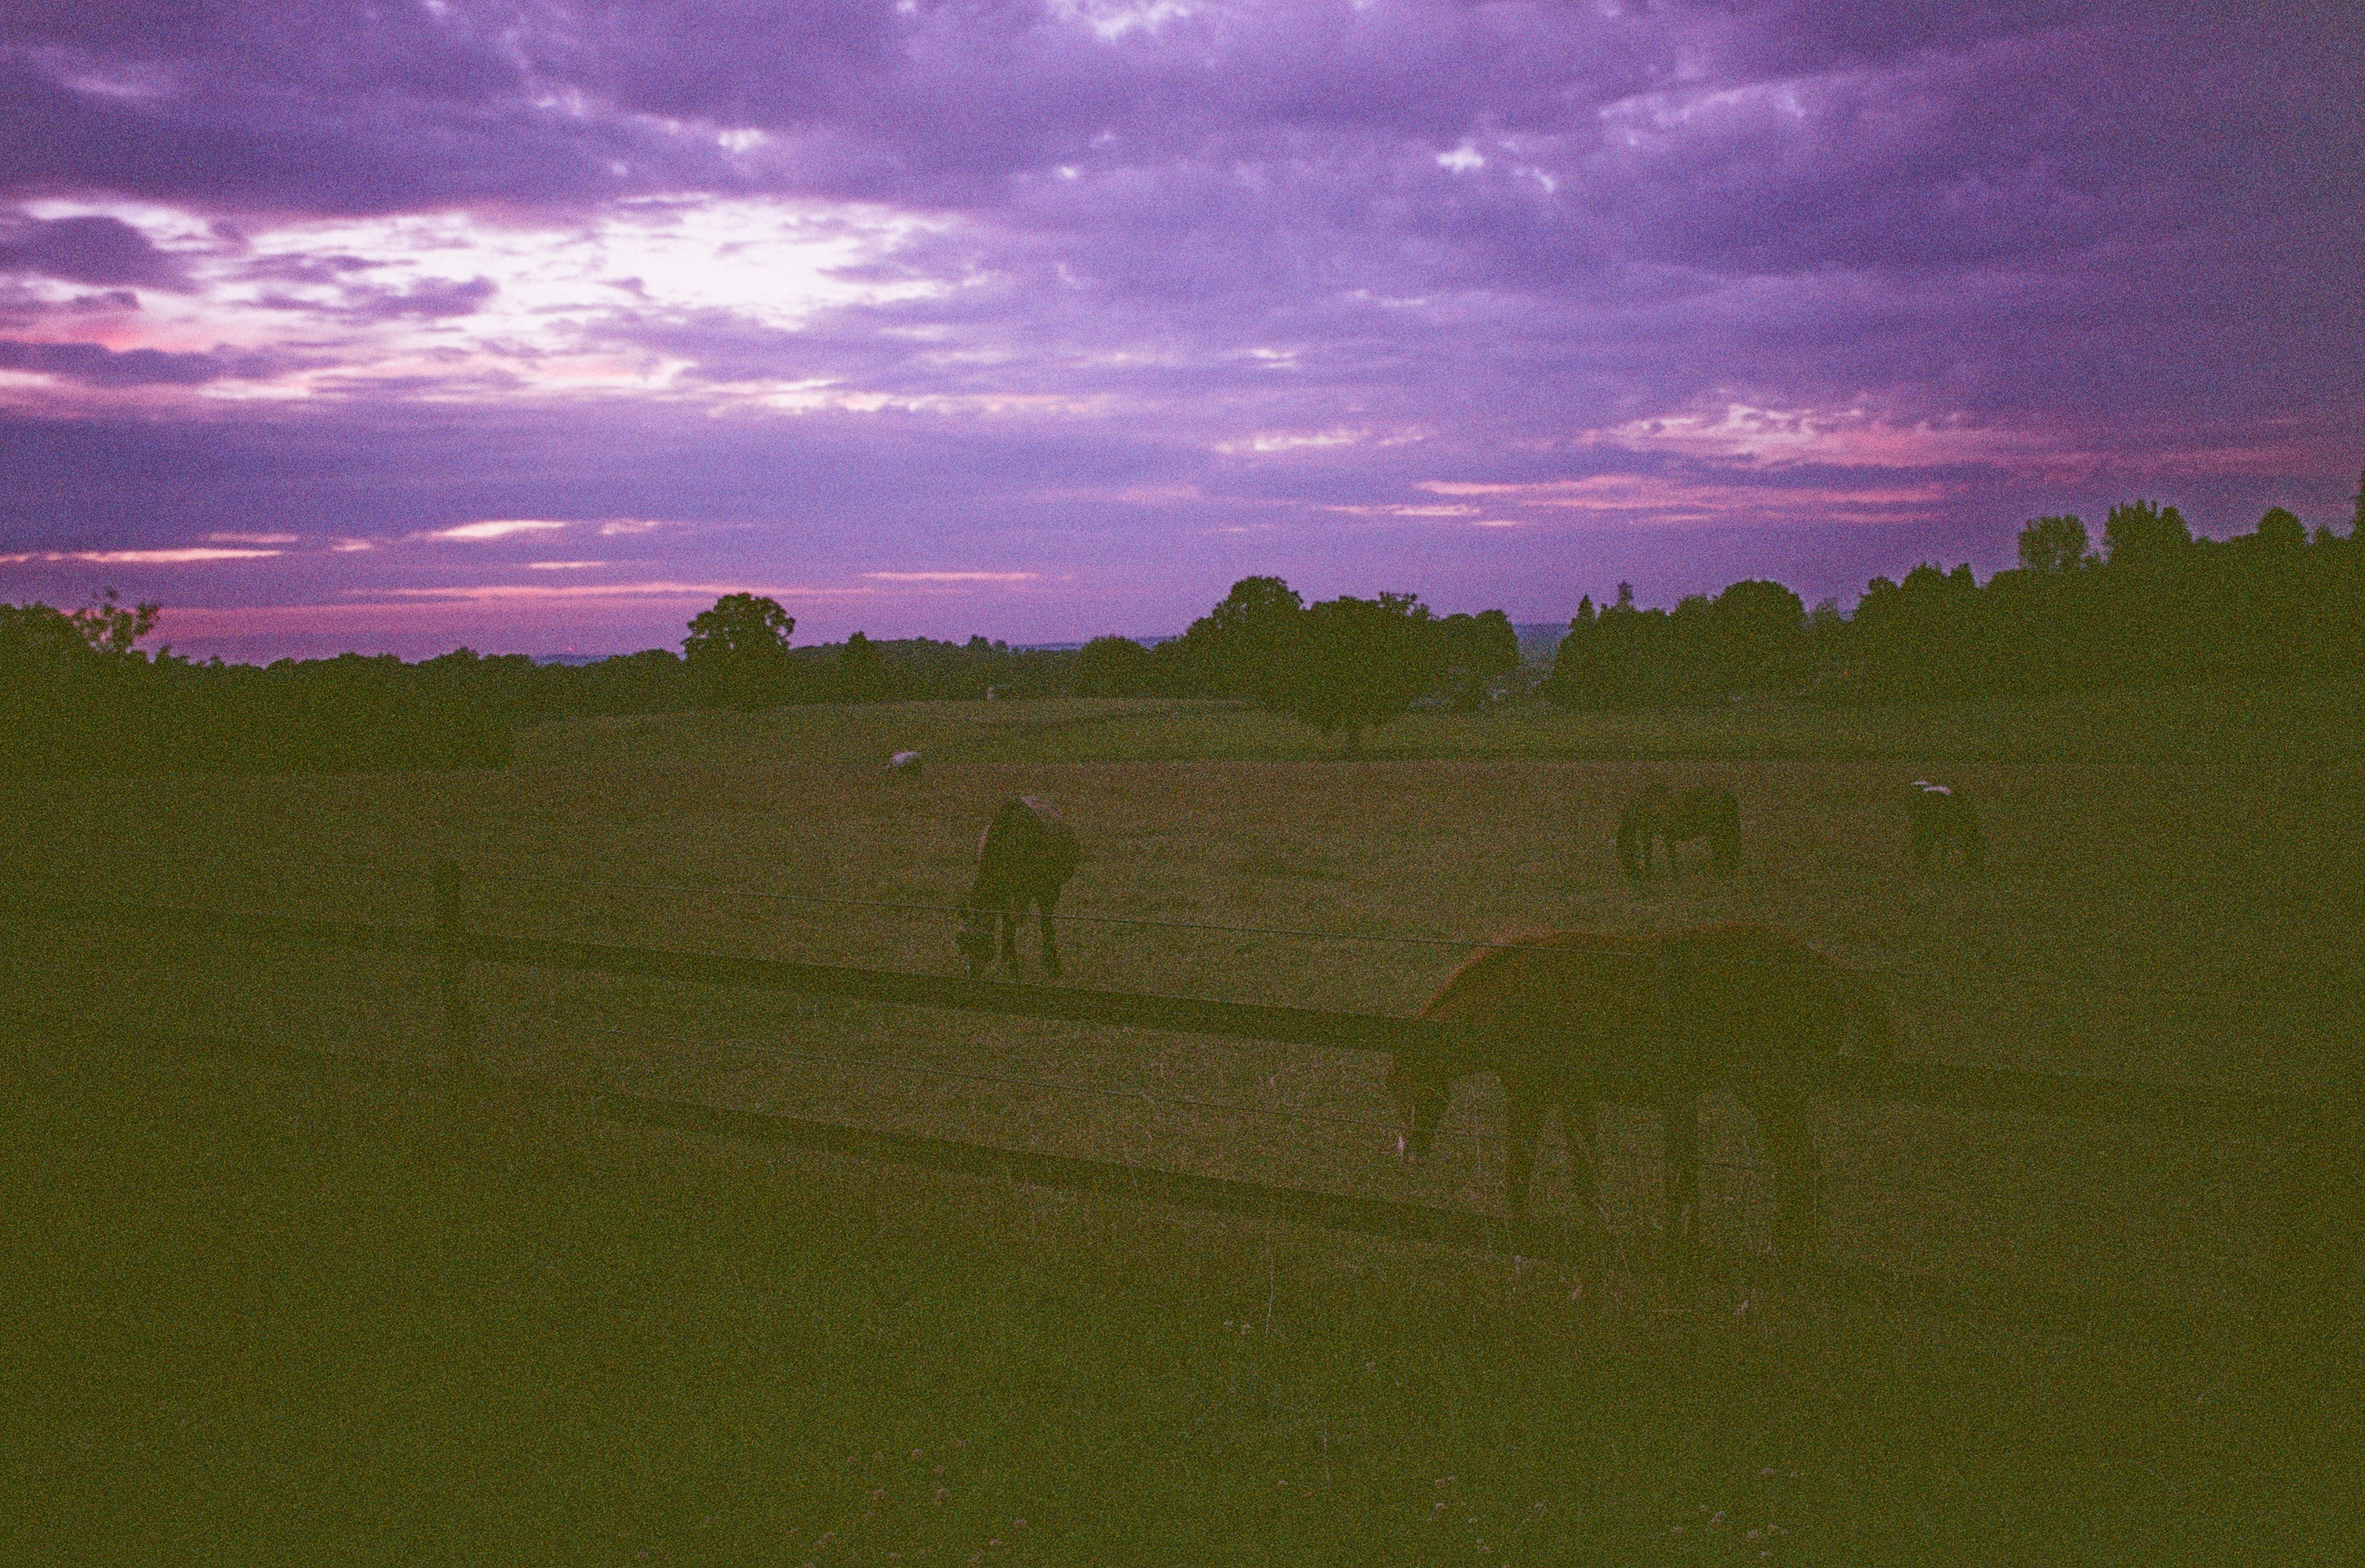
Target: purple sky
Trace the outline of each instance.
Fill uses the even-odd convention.
[[[1415,590],[1435,607],[1552,622],[1630,578],[1646,604],[1762,575],[1840,601],[1923,558],[2003,567],[2024,519],[2145,496],[2180,505],[2203,533],[2246,532],[2271,504],[2345,528],[2365,449],[2365,7],[2349,3],[1537,3],[1241,0],[0,0],[0,600],[80,603],[103,584],[168,606],[161,634],[187,653],[612,651],[678,644],[686,619],[726,590],[769,593],[799,618],[798,640],[979,633],[1022,642],[1177,632],[1245,574],[1279,573],[1311,598]]]

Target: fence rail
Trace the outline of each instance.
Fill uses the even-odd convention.
[[[1552,1039],[1580,1054],[1589,1047],[1564,1033],[1206,999],[973,980],[904,971],[477,933],[466,928],[464,876],[448,861],[435,872],[435,924],[424,926],[164,907],[22,892],[6,900],[6,911],[35,922],[135,927],[144,932],[435,958],[441,978],[444,1065],[464,1084],[478,1075],[468,1002],[467,967],[480,962],[825,998],[1385,1053],[1517,1034]],[[1887,1102],[2279,1140],[2300,1145],[2276,1271],[2288,1289],[2336,1306],[2358,1245],[2359,1129],[2350,1107],[2205,1085],[2179,1085],[1917,1063],[1843,1061],[1829,1068],[1823,1092]],[[1171,1202],[1472,1245],[1511,1245],[1532,1256],[1563,1253],[1564,1232],[1548,1224],[1328,1194],[1133,1168],[630,1096],[607,1095],[604,1114],[961,1170],[1014,1174],[1013,1160],[1042,1166],[1038,1184],[1123,1190]],[[1576,1076],[1590,1099],[1645,1103],[1671,1081],[1666,1070],[1595,1060]]]
[[[470,932],[454,911],[432,928],[144,906],[36,895],[14,902],[18,912],[43,921],[128,925],[155,931],[435,957],[828,998],[1380,1052],[1446,1047],[1524,1034],[1584,1052],[1587,1044],[1573,1035],[1380,1014],[1018,982]],[[1911,1062],[1842,1060],[1828,1068],[1831,1092],[1970,1110],[2309,1140],[2326,1136],[2338,1115],[2333,1107],[2214,1085],[2184,1085]],[[1670,1081],[1664,1069],[1599,1062],[1577,1076],[1595,1099],[1647,1098]]]

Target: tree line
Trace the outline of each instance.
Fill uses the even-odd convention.
[[[515,727],[557,719],[712,709],[755,711],[787,704],[1073,696],[1242,696],[1291,711],[1350,743],[1449,676],[1467,682],[1517,666],[1517,637],[1501,612],[1437,618],[1411,594],[1306,606],[1277,578],[1249,578],[1185,635],[1151,645],[1112,635],[1074,649],[1014,649],[999,641],[873,640],[857,631],[838,645],[792,646],[795,622],[774,599],[729,594],[689,622],[680,653],[660,647],[572,666],[462,649],[409,664],[389,654],[239,665],[139,649],[162,614],[158,604],[122,605],[110,589],[102,600],[71,612],[44,604],[0,605],[0,775],[47,776],[195,771],[302,771],[503,767]]]
[[[2197,537],[2176,508],[2137,499],[2111,509],[2098,547],[2078,516],[2035,518],[2019,532],[2016,566],[1978,583],[1969,566],[1917,566],[1900,581],[1876,577],[1849,615],[1827,601],[1808,611],[1796,594],[1774,581],[1740,581],[1717,595],[1687,597],[1672,610],[1637,609],[1627,584],[1607,607],[1583,600],[1541,691],[1547,700],[1579,711],[1715,703],[1748,692],[1835,703],[1940,700],[2157,685],[2274,681],[2354,673],[2365,666],[2365,541],[2319,527],[2312,536],[2291,511],[2271,508],[2253,532],[2217,542]],[[2360,482],[2356,523],[2365,526],[2365,482]]]
[[[794,618],[762,596],[729,594],[689,622],[683,644],[569,666],[461,650],[417,662],[353,654],[254,666],[140,651],[162,610],[106,597],[78,610],[0,604],[0,776],[502,767],[516,726],[565,718],[813,703],[1070,696],[1231,697],[1294,716],[1356,750],[1365,731],[1417,706],[1485,709],[1519,663],[1517,636],[1503,611],[1437,616],[1412,593],[1307,602],[1277,576],[1244,578],[1181,636],[1149,644],[1110,635],[1072,649],[1014,649],[996,641],[871,640],[857,631],[838,645],[793,646]],[[2138,500],[2111,509],[2098,544],[2076,516],[2039,517],[2020,531],[2018,566],[1978,583],[1968,566],[1917,566],[1900,581],[1876,577],[1850,615],[1828,601],[1810,610],[1783,584],[1749,579],[1664,610],[1638,608],[1628,584],[1605,606],[1583,599],[1538,694],[1575,711],[1721,703],[1746,692],[1832,703],[1912,700],[2214,680],[2259,681],[2353,673],[2365,666],[2365,543],[2271,509],[2253,532],[2219,542],[2197,538],[2176,509]]]

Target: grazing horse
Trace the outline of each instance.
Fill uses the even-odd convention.
[[[1935,864],[1944,867],[1950,845],[1959,848],[1964,868],[1975,873],[1985,869],[1985,847],[1983,832],[1977,812],[1966,800],[1944,785],[1918,779],[1911,785],[1907,801],[1911,852],[1917,868],[1926,872]]]
[[[1713,867],[1729,872],[1737,866],[1740,846],[1740,823],[1737,801],[1731,790],[1719,786],[1703,786],[1675,794],[1662,782],[1653,781],[1630,801],[1622,811],[1617,833],[1617,846],[1620,860],[1629,877],[1642,878],[1650,874],[1653,840],[1663,840],[1670,877],[1679,876],[1680,865],[1675,847],[1679,841],[1702,838],[1709,842]]]
[[[998,811],[980,838],[978,874],[971,892],[963,900],[957,945],[966,960],[970,978],[979,979],[996,955],[997,936],[1001,961],[1014,977],[1019,968],[1015,941],[1016,929],[1030,904],[1038,910],[1043,967],[1052,977],[1061,974],[1050,912],[1082,856],[1075,834],[1046,802],[1030,796],[1009,800]]]
[[[1467,960],[1424,1006],[1420,1017],[1502,1026],[1516,1033],[1395,1053],[1386,1081],[1399,1116],[1398,1155],[1411,1162],[1427,1155],[1458,1077],[1490,1070],[1501,1081],[1508,1103],[1506,1207],[1513,1216],[1526,1212],[1538,1142],[1548,1114],[1561,1111],[1581,1214],[1592,1224],[1595,1192],[1586,1075],[1640,1069],[1663,1085],[1652,1099],[1664,1118],[1669,1237],[1690,1232],[1698,1188],[1698,1099],[1708,1087],[1730,1087],[1754,1114],[1777,1175],[1777,1240],[1785,1251],[1802,1257],[1813,1251],[1820,1176],[1807,1116],[1828,1067],[1844,1054],[1887,1061],[1894,1046],[1886,1008],[1863,984],[1797,940],[1758,926],[1727,925],[1655,936],[1619,936],[1563,930],[1512,936]]]

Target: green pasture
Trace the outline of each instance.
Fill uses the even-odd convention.
[[[2227,1311],[2270,1253],[2281,1152],[1858,1104],[1824,1113],[1831,1251],[1865,1263],[2090,1298],[2126,1332],[2068,1338],[1830,1305],[1763,1266],[1764,1204],[1747,1120],[1710,1103],[1709,1228],[1733,1265],[1710,1317],[1670,1319],[1620,1271],[1532,1270],[745,1150],[582,1132],[563,1107],[585,1085],[1412,1202],[1495,1204],[1499,1105],[1465,1090],[1436,1165],[1407,1173],[1387,1157],[1376,1058],[477,968],[470,982],[488,1066],[563,1086],[456,1132],[421,1105],[327,1093],[259,1070],[63,1062],[20,1031],[9,1103],[9,1314],[14,1556],[35,1561],[1382,1562],[2312,1561],[2326,1552],[2359,1453],[2355,1418],[2267,1337],[2195,1346],[2146,1316]],[[480,929],[945,972],[979,828],[1010,794],[1048,795],[1083,837],[1062,941],[1074,984],[1410,1013],[1478,938],[1537,925],[1642,932],[1737,919],[1778,925],[1882,980],[1910,1056],[2326,1094],[2352,1081],[2365,880],[2359,682],[1921,708],[1407,716],[1344,758],[1338,740],[1239,705],[1158,700],[904,704],[572,722],[528,729],[503,771],[82,780],[0,801],[7,877],[127,902],[422,923],[435,860],[460,859]],[[209,945],[134,926],[61,931],[9,924],[0,983],[40,1009],[430,1063],[440,1014],[425,967]],[[1644,778],[1729,782],[1743,803],[1742,871],[1630,883],[1609,847],[1619,805]],[[1899,796],[1914,777],[1944,778],[1978,802],[1992,843],[1987,877],[1911,871]],[[1620,1248],[1657,1226],[1654,1134],[1639,1113],[1603,1115],[1607,1220]],[[1538,1202],[1565,1207],[1565,1150],[1553,1143]],[[927,755],[918,779],[886,773],[900,749]]]
[[[1919,763],[2205,764],[2357,754],[2365,745],[2365,682],[2351,680],[2273,687],[2160,689],[1953,703],[1836,707],[1755,700],[1714,709],[1577,714],[1534,703],[1472,714],[1411,712],[1366,734],[1362,755],[1379,760],[1542,757],[1612,760],[1904,759]],[[519,766],[595,765],[621,755],[645,762],[702,760],[723,752],[745,760],[867,765],[899,750],[920,749],[934,762],[1113,762],[1334,759],[1344,755],[1343,739],[1243,703],[1173,698],[793,706],[754,714],[701,713],[562,722],[520,732]]]
[[[649,1136],[595,1132],[518,1099],[456,1119],[426,1096],[229,1064],[174,1065],[129,1053],[62,1061],[19,1036],[0,1159],[11,1269],[0,1284],[10,1352],[0,1360],[0,1558],[52,1563],[986,1564],[2256,1562],[2331,1562],[2348,1535],[2358,1445],[2352,1398],[2265,1343],[2191,1344],[2141,1322],[2093,1338],[2002,1330],[1765,1297],[1751,1311],[1669,1319],[1605,1296],[1572,1303],[1564,1278],[1493,1260],[1419,1255],[1293,1230],[1193,1225],[1171,1215]]]

